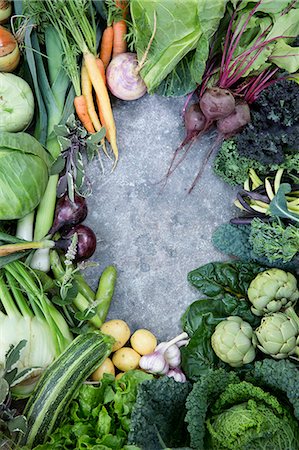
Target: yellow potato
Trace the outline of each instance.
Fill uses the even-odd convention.
[[[130,342],[133,349],[141,355],[146,355],[153,352],[155,349],[157,345],[157,340],[155,336],[148,330],[144,329],[140,329],[135,331],[131,337],[131,338]]]
[[[106,358],[102,364],[101,366],[100,366],[92,373],[91,378],[94,381],[98,381],[102,379],[104,374],[104,373],[113,374],[111,375],[115,376],[115,368],[110,358]]]
[[[119,319],[115,319],[106,322],[102,325],[101,330],[104,334],[107,334],[112,336],[115,340],[116,341],[112,348],[112,352],[114,352],[124,346],[129,339],[131,333],[129,327],[125,321]]]
[[[124,372],[121,372],[117,374],[115,378],[117,380],[121,379],[121,378],[124,374]]]
[[[139,354],[133,349],[128,347],[123,347],[115,352],[113,355],[112,360],[114,365],[120,370],[125,372],[131,370],[135,369],[138,367],[140,358],[141,358]]]

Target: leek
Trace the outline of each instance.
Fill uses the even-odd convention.
[[[18,261],[14,261],[2,268],[0,274],[0,360],[0,367],[5,361],[5,356],[10,347],[17,344],[22,340],[27,340],[26,345],[22,351],[16,367],[19,371],[34,369],[28,372],[27,376],[22,378],[22,382],[13,388],[13,393],[19,397],[27,396],[33,389],[36,383],[37,377],[69,344],[72,340],[72,336],[68,326],[63,316],[49,300],[43,290],[41,282],[35,272],[24,264]]]

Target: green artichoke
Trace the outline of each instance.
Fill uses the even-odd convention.
[[[253,306],[251,308],[252,312],[257,316],[261,316],[267,313],[273,313],[294,305],[299,297],[299,292],[297,288],[297,279],[290,273],[276,268],[272,268],[258,274],[251,283],[248,289],[248,297]]]
[[[299,329],[298,325],[294,319],[286,314],[281,312],[277,312],[263,318],[259,327],[255,331],[258,342],[257,346],[260,350],[276,359],[286,358],[290,355],[296,352],[296,349],[299,342]]]
[[[211,339],[212,348],[219,358],[233,367],[239,367],[245,364],[247,364],[253,361],[255,357],[255,353],[256,339],[252,328],[250,324],[244,321],[239,316],[231,316],[219,323],[216,327]]]

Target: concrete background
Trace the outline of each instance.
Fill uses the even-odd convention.
[[[118,133],[120,157],[116,170],[111,174],[111,163],[103,156],[105,172],[101,174],[100,161],[96,160],[89,166],[88,175],[93,184],[93,195],[88,199],[89,213],[87,223],[92,227],[98,238],[97,250],[93,258],[100,266],[86,269],[86,276],[95,289],[99,275],[106,265],[113,264],[118,268],[118,278],[116,290],[108,318],[120,318],[127,321],[132,331],[139,327],[151,329],[161,341],[180,333],[180,318],[187,306],[199,297],[198,291],[187,284],[187,273],[208,261],[225,260],[225,256],[216,251],[212,246],[211,237],[216,227],[230,218],[234,209],[232,205],[235,191],[215,176],[209,163],[200,182],[189,196],[187,192],[213,139],[213,134],[194,143],[185,160],[169,179],[164,189],[158,183],[164,176],[169,166],[174,150],[184,137],[181,115],[184,99],[172,99],[146,95],[142,99],[132,102],[115,101],[113,106]]]

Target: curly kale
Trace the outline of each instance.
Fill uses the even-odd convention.
[[[249,241],[255,254],[266,257],[271,263],[281,260],[284,262],[289,262],[295,257],[299,250],[299,228],[291,224],[285,226],[280,222],[275,221],[266,223],[257,218],[255,218],[251,223],[251,227]]]
[[[237,145],[234,139],[224,141],[214,161],[214,172],[227,183],[233,186],[239,185],[243,185],[248,176],[249,169],[252,168],[257,172],[259,176],[264,176],[269,175],[269,172],[275,171],[280,168],[284,168],[288,170],[293,170],[299,173],[299,152],[295,153],[285,153],[284,161],[280,164],[273,163],[267,164],[263,164],[259,161],[247,157],[240,154],[237,149]]]
[[[295,150],[299,137],[299,91],[297,83],[293,81],[284,79],[277,82],[262,92],[256,102],[252,105],[251,114],[251,122],[236,138],[237,150],[241,156],[259,161],[262,165],[277,164],[281,164],[285,158],[286,149]]]
[[[189,446],[189,440],[184,420],[186,411],[185,406],[186,399],[191,389],[190,383],[179,383],[168,377],[164,377],[157,380],[144,381],[139,387],[136,403],[131,418],[131,426],[128,438],[129,444],[136,445],[147,450],[155,450],[163,448],[163,444],[168,447]]]
[[[285,270],[290,270],[296,272],[298,271],[298,257],[296,256],[292,259],[288,261],[284,261],[283,259],[278,257],[275,261],[268,259],[263,248],[259,251],[256,245],[254,249],[251,240],[250,242],[251,230],[251,225],[235,225],[228,223],[219,226],[215,231],[212,238],[213,245],[220,251],[228,255],[236,257],[241,260],[246,262],[249,261],[253,261],[265,266],[281,268]]]

